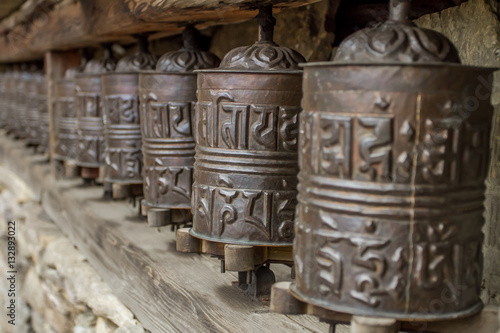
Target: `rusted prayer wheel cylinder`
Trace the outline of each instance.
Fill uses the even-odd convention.
[[[472,314],[481,309],[480,293],[482,269],[483,215],[484,183],[488,166],[489,143],[492,108],[489,102],[493,70],[460,65],[456,49],[445,37],[431,30],[417,28],[405,19],[410,2],[392,1],[391,20],[380,26],[356,33],[342,43],[333,63],[309,63],[304,69],[304,87],[303,112],[300,120],[299,153],[300,166],[296,234],[294,243],[296,280],[291,292],[300,300],[335,311],[361,315],[409,320],[451,319]]]
[[[85,66],[83,72],[75,74],[75,100],[77,116],[77,130],[78,134],[77,155],[76,163],[82,168],[82,178],[97,178],[99,174],[99,168],[105,164],[105,146],[103,116],[103,110],[101,98],[102,91],[101,78],[102,73],[114,70],[116,65],[111,55],[111,49],[105,48],[105,56],[101,59],[95,59],[88,62]]]
[[[27,138],[28,134],[28,120],[27,118],[28,108],[27,87],[29,83],[33,78],[32,74],[26,71],[22,71],[19,75],[15,81],[15,106],[13,115],[14,119],[14,136],[19,139],[23,139]]]
[[[48,94],[46,76],[44,75],[39,75],[37,82],[37,95],[38,105],[37,103],[39,118],[39,139],[40,137],[39,150],[42,152],[49,152],[49,128],[50,120],[48,110]]]
[[[26,135],[27,143],[31,145],[37,146],[41,143],[40,126],[40,115],[38,107],[38,84],[40,75],[41,74],[37,73],[32,74],[30,79],[25,82],[26,110],[26,121],[27,125],[26,130]]]
[[[74,161],[77,157],[77,142],[78,138],[77,133],[77,117],[75,105],[75,87],[73,77],[55,80],[54,91],[54,98],[55,102],[54,107],[54,125],[55,135],[54,158],[63,161],[70,160]]]
[[[5,128],[8,134],[13,133],[15,126],[14,112],[16,103],[16,95],[15,91],[16,81],[19,75],[18,71],[14,69],[13,71],[9,73],[8,78],[9,78],[6,82],[5,88],[6,90],[5,95],[6,93],[5,123]]]
[[[139,52],[121,59],[117,64],[115,72],[102,74],[102,90],[104,113],[104,125],[106,148],[106,170],[105,181],[113,184],[124,185],[142,185],[143,181],[142,174],[142,144],[139,107],[139,71],[153,69],[156,63],[156,58],[147,51],[147,40],[143,36],[139,41]]]
[[[0,128],[5,128],[6,126],[7,114],[7,105],[8,107],[7,100],[7,82],[9,78],[9,72],[5,72],[0,74]]]
[[[260,40],[253,45],[234,49],[226,55],[218,69],[198,71],[198,99],[194,124],[196,147],[192,210],[193,214],[193,227],[190,233],[196,237],[212,241],[244,245],[288,246],[292,244],[298,167],[297,156],[298,119],[302,94],[302,71],[298,70],[298,63],[306,60],[296,51],[279,46],[272,41],[272,27],[274,23],[270,14],[260,16],[264,11],[257,18],[260,22]]]
[[[144,166],[144,185],[143,189],[144,197],[143,206],[146,207],[149,225],[155,227],[176,223],[175,216],[171,216],[172,212],[181,213],[180,209],[184,209],[184,215],[189,219],[191,214],[186,214],[191,207],[191,199],[195,145],[193,134],[192,118],[194,114],[194,106],[196,102],[197,76],[192,70],[217,67],[220,61],[216,56],[208,52],[201,51],[196,44],[196,36],[197,32],[192,26],[183,31],[184,41],[184,47],[177,51],[167,53],[160,58],[156,67],[156,72],[142,72],[139,79],[141,108],[141,120]]]

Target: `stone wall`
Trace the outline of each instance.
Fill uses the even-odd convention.
[[[7,333],[129,333],[143,333],[147,332],[137,321],[131,311],[122,304],[112,293],[108,285],[104,283],[98,274],[71,242],[46,215],[38,203],[30,199],[26,193],[0,183],[0,270],[2,276],[8,271],[6,259],[7,221],[16,221],[16,241],[17,245],[16,268],[16,311],[15,326],[8,323],[8,318],[0,318],[0,332]],[[0,307],[5,310],[10,299],[6,297],[9,284],[3,277],[0,281]],[[16,177],[1,168],[2,179],[13,179]]]
[[[415,22],[420,26],[436,30],[449,37],[459,50],[461,59],[464,64],[491,67],[500,67],[500,6],[498,0],[470,0],[457,7],[453,7],[438,13],[427,15],[420,18]],[[500,174],[500,74],[497,70],[494,76],[494,85],[492,93],[492,103],[495,108],[495,112],[492,124],[491,147],[491,159],[488,179],[486,183],[487,187],[486,198],[486,223],[484,229],[485,236],[484,251],[484,270],[482,299],[486,303],[500,304]]]

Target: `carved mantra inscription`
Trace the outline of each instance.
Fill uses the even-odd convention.
[[[101,100],[100,95],[93,93],[87,93],[79,91],[75,99],[76,100],[78,117],[78,161],[82,166],[93,167],[98,167],[104,163],[105,159],[105,147]]]
[[[457,313],[477,311],[480,305],[481,261],[484,185],[487,167],[491,107],[487,100],[478,102],[477,108],[470,112],[462,101],[465,97],[474,95],[474,91],[463,93],[463,86],[471,86],[478,75],[472,74],[456,90],[434,92],[402,91],[391,81],[384,86],[386,91],[355,90],[307,91],[303,100],[304,110],[300,117],[299,154],[300,167],[299,182],[299,204],[297,208],[296,235],[294,246],[297,273],[296,292],[303,300],[334,310],[364,315],[390,314],[396,318],[446,318]],[[334,74],[326,76],[316,69],[309,69],[314,72],[314,85],[309,85],[307,74],[304,87],[327,87]],[[354,74],[350,72],[340,74],[355,78],[372,73]],[[425,75],[413,69],[413,76]],[[442,75],[434,67],[432,75]]]
[[[285,151],[297,151],[298,125],[297,120],[300,107],[296,106],[285,106],[236,103],[230,93],[211,91],[211,101],[198,101],[197,106],[196,124],[197,128],[197,144],[207,147],[216,148],[225,148],[239,150]]]
[[[305,112],[301,114],[302,132],[300,149],[303,158],[299,159],[304,172],[350,180],[408,183],[411,179],[411,175],[415,156],[417,157],[417,180],[422,183],[449,183],[456,184],[460,182],[479,180],[484,174],[487,163],[487,153],[484,149],[489,133],[488,124],[473,125],[453,117],[441,119],[425,119],[423,142],[416,146],[414,144],[415,125],[406,121],[396,132],[394,118],[365,116],[348,117],[318,112]],[[408,150],[400,150],[396,157],[393,146],[395,138],[407,143]],[[465,154],[472,163],[462,170],[462,159]]]
[[[276,101],[286,101],[285,97],[276,97],[266,105],[267,91],[259,90],[229,92],[225,90],[212,89],[203,93],[196,106],[195,125],[197,148],[193,189],[194,193],[192,206],[194,218],[193,229],[197,236],[239,243],[290,244],[293,239],[294,215],[296,204],[296,183],[298,132],[298,115],[301,108],[297,105],[275,105]],[[263,103],[244,103],[249,99]],[[296,98],[293,102],[298,104],[300,99]],[[285,92],[284,96],[293,95]]]
[[[72,159],[76,158],[77,148],[77,130],[76,113],[74,107],[74,98],[68,98],[66,99],[57,99],[55,103],[55,125],[56,135],[55,148],[54,152],[59,158],[68,159]]]
[[[106,153],[107,179],[112,182],[138,183],[142,183],[142,142],[140,133],[139,102],[137,95],[108,95],[104,97],[104,122],[106,137]]]
[[[184,102],[160,102],[154,92],[141,97],[142,111],[142,125],[144,161],[144,192],[147,203],[167,208],[174,207],[191,208],[191,201],[194,155],[194,143],[191,120],[195,102],[190,101]]]

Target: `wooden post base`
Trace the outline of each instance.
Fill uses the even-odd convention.
[[[80,167],[75,163],[76,162],[71,160],[68,160],[64,161],[64,176],[67,178],[78,178],[80,175]]]
[[[489,332],[496,333],[499,329],[499,322],[498,318],[499,310],[499,306],[489,305],[485,306],[481,312],[473,316],[452,320],[430,321],[400,321],[390,318],[378,318],[355,316],[349,314],[336,312],[329,310],[303,302],[293,297],[289,289],[292,282],[279,282],[273,285],[271,292],[271,300],[270,307],[273,312],[290,315],[297,314],[308,314],[317,316],[333,325],[351,323],[351,333],[391,333],[403,331],[404,332],[418,332],[451,333]]]
[[[190,228],[181,228],[177,230],[176,239],[176,247],[177,251],[187,253],[205,253],[218,257],[221,261],[221,272],[230,271],[238,272],[238,281],[234,283],[237,286],[247,295],[260,301],[268,303],[271,292],[271,288],[275,281],[275,276],[269,267],[269,263],[282,263],[293,267],[293,258],[292,247],[238,245],[219,242],[210,241],[193,237],[190,233]]]
[[[162,227],[171,225],[174,231],[178,226],[185,225],[192,221],[192,215],[189,209],[168,209],[152,207],[149,207],[141,202],[141,211],[143,215],[147,216],[148,225],[151,227]]]
[[[98,179],[99,177],[99,168],[93,168],[85,167],[81,167],[81,174],[80,174],[83,179]]]
[[[143,185],[141,184],[128,184],[112,183],[112,198],[115,199],[119,200],[126,199],[132,197],[141,196],[143,192]]]
[[[187,253],[206,253],[223,258],[225,265],[224,269],[230,271],[250,271],[263,264],[272,262],[293,265],[293,252],[291,246],[280,247],[276,246],[260,246],[242,245],[228,244],[221,242],[215,242],[193,237],[190,233],[190,228],[182,228],[177,230],[176,247],[177,251]]]

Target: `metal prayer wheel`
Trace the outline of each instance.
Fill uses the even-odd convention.
[[[19,75],[19,73],[15,67],[14,70],[7,74],[8,79],[5,84],[5,92],[6,96],[5,99],[6,103],[5,114],[5,128],[8,133],[13,133],[15,126],[14,112],[15,108],[16,100],[16,95],[15,91],[16,81]]]
[[[24,70],[20,72],[20,73],[15,82],[15,105],[13,116],[14,120],[13,127],[15,137],[21,139],[27,138],[28,134],[27,127],[28,129],[28,118],[27,120],[28,108],[27,87],[32,79],[33,79],[33,75],[27,71],[27,66],[23,66]]]
[[[410,1],[391,1],[391,19],[379,26],[357,32],[342,43],[333,62],[307,64],[304,69],[304,85],[303,112],[300,119],[299,150],[300,172],[294,250],[296,281],[291,292],[302,301],[331,310],[365,316],[388,317],[406,320],[450,319],[475,313],[481,309],[480,292],[482,269],[483,215],[484,183],[488,165],[490,127],[492,108],[489,101],[493,69],[464,66],[460,65],[457,51],[448,39],[434,31],[418,28],[406,19]]]
[[[38,86],[40,74],[38,73],[33,73],[30,79],[25,81],[26,115],[26,121],[27,125],[26,130],[26,138],[29,145],[37,146],[41,143],[40,122],[40,115],[38,105]]]
[[[9,72],[5,72],[0,74],[0,128],[4,128],[6,127],[7,115],[7,106],[8,108],[7,99],[7,82],[9,78],[10,74]]]
[[[54,98],[55,102],[54,107],[54,128],[55,134],[54,159],[63,161],[70,160],[74,161],[77,157],[77,142],[78,138],[77,131],[77,117],[75,105],[75,90],[74,79],[76,68],[71,68],[66,71],[65,78],[59,79],[55,81],[54,90]]]
[[[193,227],[190,233],[195,237],[211,241],[243,245],[288,246],[292,244],[298,167],[297,156],[298,119],[302,94],[302,74],[297,63],[306,61],[298,52],[278,45],[272,41],[274,21],[269,7],[260,10],[257,19],[260,25],[258,42],[250,46],[237,48],[227,53],[218,69],[198,71],[198,99],[194,123],[196,146],[192,209],[193,215]]]
[[[113,197],[122,198],[133,194],[133,185],[138,185],[142,191],[142,144],[139,109],[139,71],[153,69],[156,63],[156,58],[148,52],[147,38],[143,36],[138,38],[139,51],[118,61],[115,72],[102,74],[102,90],[104,113],[103,115],[106,147],[106,164],[105,181],[113,184]]]
[[[81,174],[83,178],[97,178],[99,174],[99,167],[103,166],[105,162],[105,141],[104,136],[103,113],[101,98],[102,91],[101,78],[102,73],[114,70],[116,65],[112,55],[110,47],[109,46],[104,49],[105,54],[103,58],[90,60],[84,67],[82,72],[75,75],[75,100],[77,116],[77,132],[78,136],[76,164],[83,168]]]
[[[50,120],[48,110],[48,93],[46,77],[44,74],[38,77],[37,82],[37,95],[38,105],[37,103],[39,118],[39,150],[42,152],[49,152],[49,126]]]
[[[184,47],[177,51],[165,53],[158,61],[155,72],[142,72],[139,77],[144,168],[144,182],[143,189],[144,199],[142,204],[146,209],[149,225],[156,227],[171,224],[178,221],[184,222],[191,217],[186,210],[191,210],[191,199],[195,145],[193,134],[192,118],[196,101],[197,75],[192,70],[217,67],[220,61],[216,56],[209,52],[202,51],[197,44],[197,30],[193,27],[188,27],[183,31]],[[182,216],[171,216],[174,213]]]

